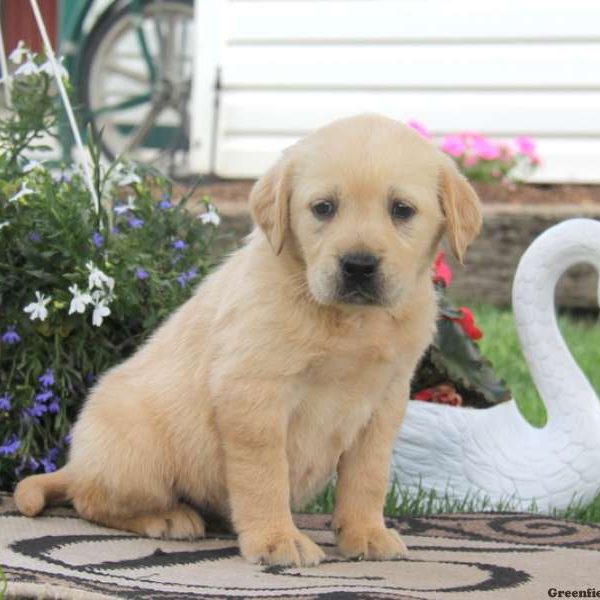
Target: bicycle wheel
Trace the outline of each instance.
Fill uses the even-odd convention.
[[[174,176],[187,174],[189,150],[189,109],[193,68],[193,45],[194,39],[193,0],[142,0],[123,4],[119,3],[107,10],[93,28],[84,45],[78,80],[80,98],[88,120],[96,134],[100,134],[103,150],[111,159],[118,155],[125,155],[141,162],[150,163]]]

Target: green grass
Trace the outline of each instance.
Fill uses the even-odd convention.
[[[482,305],[473,307],[479,326],[485,332],[480,344],[483,354],[492,361],[495,369],[507,382],[520,409],[527,420],[534,425],[541,426],[546,423],[546,412],[531,378],[519,344],[512,313],[509,309],[499,309],[489,306]],[[559,326],[574,357],[596,390],[600,393],[600,322],[590,319],[576,319],[564,315],[559,317]]]
[[[479,326],[485,334],[480,344],[484,354],[493,364],[496,370],[507,382],[520,409],[527,420],[535,426],[543,426],[546,421],[546,412],[528,370],[521,351],[511,311],[486,305],[472,306]],[[386,516],[418,516],[443,512],[467,512],[483,510],[509,511],[515,508],[509,501],[495,505],[485,498],[469,497],[459,500],[451,498],[442,492],[419,490],[413,495],[395,481],[386,499],[385,512]],[[574,357],[600,396],[600,322],[592,319],[577,319],[567,316],[560,316],[559,326]],[[555,515],[560,517],[590,522],[600,522],[600,494],[590,505],[574,504]],[[334,488],[330,485],[305,509],[311,512],[332,512],[334,504]],[[535,512],[536,508],[533,504],[528,510]]]

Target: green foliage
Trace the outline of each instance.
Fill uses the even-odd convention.
[[[546,412],[532,379],[520,347],[512,312],[508,309],[497,308],[487,305],[475,305],[474,310],[480,324],[486,333],[480,344],[483,352],[492,359],[496,370],[501,377],[505,378],[509,385],[520,409],[527,420],[535,426],[543,426],[546,422]],[[600,388],[600,325],[598,321],[590,318],[574,318],[566,314],[558,316],[558,324],[567,344],[575,359],[600,396]]]
[[[155,172],[119,162],[103,168],[95,143],[91,143],[95,185],[102,204],[97,214],[81,174],[76,168],[51,168],[24,157],[57,121],[57,108],[50,95],[49,75],[41,71],[14,79],[13,112],[0,125],[0,306],[0,488],[10,489],[18,477],[28,472],[51,471],[64,459],[70,427],[90,386],[100,374],[129,355],[171,312],[191,295],[193,287],[210,269],[209,252],[217,218],[211,206],[199,218],[186,211],[187,196],[177,203],[172,203],[172,183]]]
[[[457,404],[456,392],[460,397],[460,402],[464,405],[482,408],[508,400],[511,393],[503,380],[499,378],[490,361],[485,356],[477,342],[486,336],[478,326],[471,310],[466,307],[456,308],[446,294],[452,280],[452,272],[445,260],[444,252],[440,252],[435,260],[434,281],[437,290],[440,310],[435,338],[423,358],[411,383],[412,397],[422,400]]]

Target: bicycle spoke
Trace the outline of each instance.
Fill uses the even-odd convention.
[[[167,20],[167,29],[166,52],[164,57],[164,61],[165,67],[169,73],[173,73],[176,67],[174,59],[175,55],[175,35],[173,17],[168,15]]]
[[[153,127],[157,118],[165,107],[164,103],[160,102],[156,104],[153,104],[151,108],[143,119],[133,135],[128,141],[124,149],[124,153],[128,153],[140,145],[144,140]]]
[[[151,93],[146,93],[140,95],[134,96],[123,101],[112,105],[104,106],[91,112],[93,116],[100,115],[110,112],[129,109],[146,103],[150,101],[152,97]]]
[[[116,73],[123,76],[128,78],[145,84],[149,84],[149,80],[147,76],[134,70],[118,64],[114,62],[111,62],[106,65],[105,69],[111,72]]]
[[[143,28],[143,21],[137,24],[135,28],[139,46],[142,52],[143,57],[147,67],[150,80],[153,84],[156,79],[156,67],[150,53]]]

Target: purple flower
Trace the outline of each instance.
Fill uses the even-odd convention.
[[[141,219],[136,217],[132,217],[128,220],[128,224],[130,228],[137,229],[142,228],[144,224],[144,220]]]
[[[140,280],[144,280],[149,278],[149,273],[144,269],[139,267],[135,269],[135,274],[136,278]]]
[[[98,232],[94,232],[92,236],[92,241],[95,247],[97,248],[101,248],[104,244],[104,236]]]
[[[28,239],[31,241],[35,243],[37,243],[41,242],[41,236],[37,231],[33,231],[28,235]]]
[[[31,471],[35,471],[39,468],[40,464],[39,463],[34,457],[30,457],[27,462],[28,466]]]
[[[48,412],[53,414],[57,414],[60,410],[60,405],[57,398],[48,405]]]
[[[174,265],[178,263],[182,258],[183,260],[183,255],[179,254],[178,254],[174,256],[174,257],[171,261],[172,265]]]
[[[38,403],[44,403],[53,398],[54,394],[52,390],[46,389],[48,390],[43,391],[39,393],[35,396],[35,401]]]
[[[14,470],[15,477],[18,479],[21,479],[21,475],[23,470],[25,466],[25,461],[26,460],[22,459],[19,465]]]
[[[56,466],[55,461],[58,456],[59,452],[58,448],[51,448],[48,452],[46,456],[39,461],[43,467],[45,472],[47,473],[55,471],[57,467]]]
[[[197,268],[193,268],[185,272],[180,274],[176,279],[179,284],[181,288],[185,288],[188,282],[192,279],[198,276]]]
[[[72,441],[72,429],[65,437],[64,439],[64,443],[68,445],[70,445]]]
[[[92,386],[95,381],[95,377],[93,372],[89,371],[85,374],[85,380],[88,386]]]
[[[116,226],[116,225],[112,227],[111,232],[112,234],[116,235],[121,233],[121,232],[118,226]]]
[[[50,460],[46,458],[44,458],[40,460],[45,472],[48,473],[56,471],[56,464],[54,463]]]
[[[8,411],[10,410],[12,406],[11,402],[12,398],[12,394],[6,393],[2,396],[0,396],[0,410]]]
[[[25,413],[29,416],[35,418],[40,417],[48,411],[47,405],[40,403],[35,403],[32,407],[25,409]]]
[[[172,243],[172,247],[179,250],[185,249],[187,246],[186,242],[180,239],[173,242]]]
[[[158,207],[163,210],[166,210],[172,207],[172,205],[170,201],[166,199],[162,199],[158,204]]]
[[[13,433],[9,438],[5,440],[4,444],[0,448],[0,455],[7,456],[14,455],[19,448],[21,444],[21,440],[18,439],[17,435]]]
[[[8,326],[6,331],[1,338],[2,342],[8,345],[19,343],[21,341],[21,337],[19,335],[16,331],[16,324]]]
[[[54,371],[52,368],[48,368],[43,375],[38,378],[38,381],[46,388],[51,386],[55,384]]]

